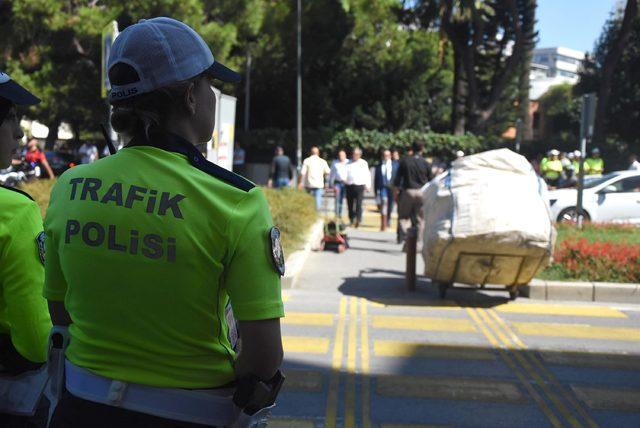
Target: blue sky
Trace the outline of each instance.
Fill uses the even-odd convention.
[[[536,47],[552,47],[561,46],[582,51],[592,51],[594,44],[601,32],[603,25],[619,0],[538,0],[537,19],[537,26],[539,41]]]

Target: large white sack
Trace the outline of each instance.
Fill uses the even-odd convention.
[[[435,178],[423,188],[425,223],[423,253],[425,261],[425,274],[429,277],[441,281],[451,282],[523,284],[529,282],[538,269],[548,264],[555,240],[555,233],[546,199],[542,195],[543,185],[525,158],[507,149],[500,149],[469,156],[456,160],[449,171]]]

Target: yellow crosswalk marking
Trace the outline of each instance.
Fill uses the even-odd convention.
[[[514,383],[505,381],[447,377],[403,375],[378,376],[376,391],[383,396],[444,399],[451,399],[508,403],[522,403],[526,401],[519,389]]]
[[[338,323],[336,329],[335,340],[332,357],[332,370],[330,378],[329,392],[327,398],[327,404],[325,418],[325,428],[335,428],[338,408],[338,390],[340,378],[340,370],[342,366],[344,347],[345,323],[347,308],[347,304],[348,298],[342,296],[340,304]]]
[[[464,359],[465,360],[495,360],[494,353],[485,348],[468,346],[458,346],[445,344],[433,343],[402,342],[398,341],[375,340],[374,343],[374,351],[376,356],[385,357],[416,358]]]
[[[278,418],[269,419],[269,427],[272,428],[314,428],[315,426],[314,422],[309,420],[300,419]]]
[[[285,336],[282,338],[284,351],[286,353],[296,353],[319,354],[327,354],[329,347],[329,339],[326,338]]]
[[[283,303],[285,303],[289,301],[290,299],[290,294],[287,292],[286,291],[282,291],[282,295],[281,293]]]
[[[525,335],[555,337],[574,338],[607,340],[632,341],[640,341],[640,329],[635,328],[615,327],[599,327],[583,324],[538,323],[532,322],[512,322],[512,324],[520,334]]]
[[[318,326],[332,326],[334,322],[334,315],[327,313],[307,313],[291,312],[287,312],[284,319],[282,321],[283,324],[299,325]]]
[[[640,412],[640,389],[622,388],[615,388],[593,387],[572,385],[571,387],[581,400],[585,402],[590,408],[600,410],[614,410],[621,411]]]
[[[324,377],[322,372],[313,370],[291,369],[286,369],[286,381],[284,384],[284,389],[288,391],[295,391],[318,392],[322,391]]]
[[[622,312],[613,308],[607,307],[582,306],[574,305],[535,304],[534,304],[506,303],[495,308],[498,312],[505,313],[533,314],[538,315],[553,315],[572,316],[591,317],[614,318],[627,318],[627,316]]]
[[[373,316],[373,328],[417,330],[456,332],[475,332],[477,331],[473,324],[467,319],[447,318],[412,317],[391,316]]]
[[[384,303],[376,302],[370,302],[371,306],[378,308],[396,308],[428,310],[464,311],[464,309],[456,303],[452,301],[443,300],[433,301],[419,301],[407,299],[385,299]]]

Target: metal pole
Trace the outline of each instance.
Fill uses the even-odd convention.
[[[246,133],[249,129],[250,113],[250,83],[251,73],[252,59],[250,46],[247,51],[246,75],[245,90],[245,100],[244,123],[244,130]]]
[[[518,118],[516,122],[516,128],[515,149],[516,153],[520,153],[521,148],[521,144],[523,129],[523,123],[522,119]]]
[[[417,228],[414,226],[407,230],[406,241],[406,267],[405,282],[408,291],[415,291],[416,287],[416,264],[417,242]]]
[[[297,152],[296,150],[298,181],[300,178],[300,174],[302,166],[302,67],[301,61],[302,53],[301,34],[302,30],[301,13],[301,0],[297,0],[297,121]]]
[[[582,99],[582,111],[580,131],[581,151],[581,157],[578,175],[577,198],[576,211],[577,225],[581,230],[583,223],[583,200],[584,178],[584,168],[586,156],[587,144],[587,140],[591,138],[593,134],[593,129],[595,118],[595,110],[597,102],[597,96],[593,93],[585,94]]]

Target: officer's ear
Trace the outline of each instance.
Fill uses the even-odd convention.
[[[194,116],[196,112],[196,104],[197,106],[196,97],[196,82],[191,81],[188,85],[186,90],[184,93],[184,97],[183,104],[185,109],[190,116]]]

